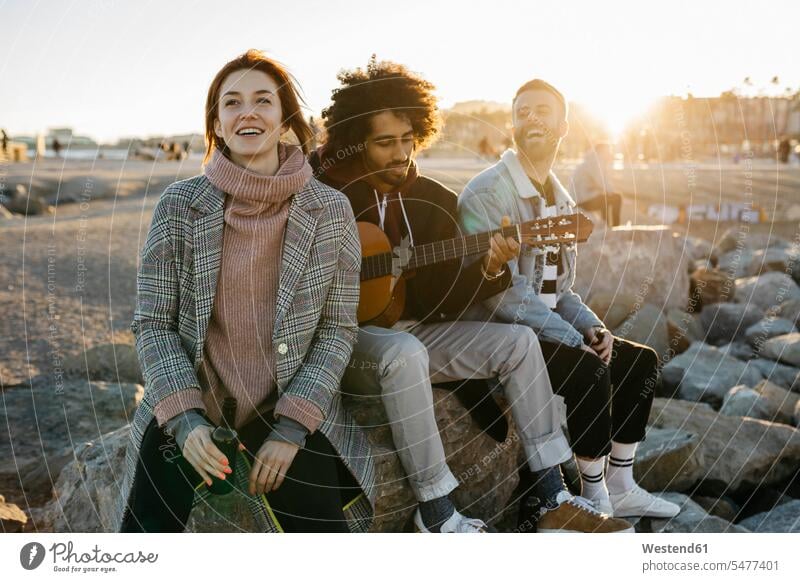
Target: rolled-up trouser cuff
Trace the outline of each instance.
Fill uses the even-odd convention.
[[[442,471],[435,477],[426,481],[420,481],[416,480],[411,477],[408,478],[410,485],[415,494],[416,498],[420,502],[430,501],[447,495],[458,487],[459,483],[446,464]]]
[[[570,459],[573,454],[572,450],[561,428],[545,436],[534,439],[522,439],[523,446],[529,466],[532,471],[538,471],[558,465]]]

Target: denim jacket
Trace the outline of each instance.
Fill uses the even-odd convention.
[[[551,310],[538,296],[542,288],[545,253],[543,249],[523,244],[518,259],[513,259],[507,263],[512,273],[512,284],[508,289],[483,301],[481,308],[469,311],[467,317],[526,324],[536,332],[540,340],[554,342],[576,347],[583,343],[583,334],[592,326],[603,326],[602,322],[572,289],[575,280],[576,258],[576,244],[562,245],[563,273],[557,278],[558,300],[555,310]],[[543,195],[537,192],[524,174],[514,152],[507,149],[499,162],[474,177],[467,185],[458,200],[459,222],[465,235],[491,230],[500,227],[503,214],[509,216],[514,224],[540,218],[544,202]],[[549,176],[553,184],[559,214],[575,213],[575,203],[557,179],[552,171]]]

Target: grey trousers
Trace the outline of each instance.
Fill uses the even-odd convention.
[[[459,485],[446,463],[445,455],[434,416],[431,384],[473,378],[483,379],[496,378],[503,387],[531,470],[537,471],[565,462],[573,454],[560,426],[561,397],[554,396],[543,356],[536,335],[529,327],[498,323],[457,321],[433,324],[418,324],[407,331],[369,326],[361,327],[351,360],[343,378],[342,389],[352,394],[382,399],[390,424],[395,447],[418,501],[427,501],[446,495]]]

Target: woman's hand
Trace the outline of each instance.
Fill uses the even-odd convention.
[[[266,440],[262,445],[257,454],[250,473],[249,486],[250,495],[258,495],[278,489],[282,483],[289,468],[300,446],[294,444],[272,440]]]
[[[210,486],[213,482],[208,474],[213,474],[221,479],[225,479],[225,475],[232,473],[232,469],[229,466],[229,461],[223,453],[216,447],[211,437],[214,428],[204,424],[196,427],[190,432],[183,446],[182,454],[195,470],[206,482]],[[243,445],[238,447],[242,449]]]
[[[608,365],[612,355],[614,336],[608,329],[597,327],[592,327],[587,333],[587,339],[590,343],[590,347],[605,364]]]

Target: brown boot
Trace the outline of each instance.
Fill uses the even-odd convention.
[[[558,506],[554,509],[543,509],[537,521],[537,531],[541,533],[560,533],[564,532],[583,533],[634,533],[634,528],[628,521],[618,518],[611,517],[604,513],[597,511],[589,501],[583,498],[572,496],[568,491],[562,491],[557,498]]]

